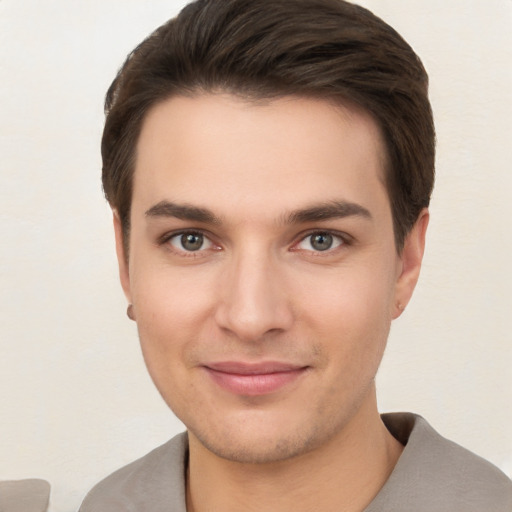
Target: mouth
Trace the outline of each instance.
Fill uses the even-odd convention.
[[[288,363],[270,361],[259,363],[246,363],[229,361],[208,364],[203,367],[214,382],[222,388],[234,394],[248,396],[255,396],[268,394],[276,392],[293,383],[307,372],[308,366],[300,366]]]

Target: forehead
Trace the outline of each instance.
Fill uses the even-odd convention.
[[[135,169],[133,207],[139,202],[142,209],[163,200],[186,201],[207,206],[221,214],[236,204],[247,210],[251,207],[261,215],[265,212],[278,214],[279,209],[294,209],[300,203],[340,199],[371,204],[377,194],[387,202],[384,180],[385,153],[379,128],[370,116],[352,107],[336,106],[327,101],[307,98],[287,97],[261,103],[249,102],[227,94],[207,94],[191,97],[176,96],[153,107],[147,115],[138,142]]]

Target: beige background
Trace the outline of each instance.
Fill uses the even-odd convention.
[[[125,303],[117,278],[109,211],[101,196],[99,144],[103,118],[102,98],[124,56],[151,30],[177,12],[184,2],[168,0],[0,0],[0,479],[40,477],[52,482],[51,512],[75,511],[87,489],[103,476],[168,439],[182,427],[164,405],[152,385],[141,360],[135,328],[125,317]],[[366,0],[361,2],[395,26],[422,56],[431,77],[431,93],[438,129],[438,176],[424,270],[415,297],[404,317],[395,323],[379,379],[381,410],[411,410],[423,414],[441,433],[493,461],[507,473],[512,474],[512,269],[512,173],[511,169],[512,59],[512,0]]]

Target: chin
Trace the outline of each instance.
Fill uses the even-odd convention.
[[[205,448],[218,457],[234,462],[245,464],[269,464],[287,460],[304,454],[311,450],[315,444],[313,438],[302,438],[296,435],[267,437],[261,436],[235,436],[227,437],[221,440],[217,439],[212,439],[211,436],[202,437],[196,436]]]
[[[288,414],[284,416],[280,414],[277,418],[267,414],[249,415],[235,417],[223,417],[220,425],[211,424],[206,427],[203,423],[197,430],[193,425],[189,425],[189,432],[198,440],[200,444],[210,452],[219,457],[230,461],[248,464],[265,464],[283,461],[303,455],[329,442],[340,429],[341,418],[337,417],[337,421],[328,421],[318,424],[310,418],[299,415]]]

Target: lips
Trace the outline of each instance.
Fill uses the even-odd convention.
[[[214,382],[222,388],[234,394],[249,396],[255,396],[268,394],[276,392],[296,381],[299,378],[307,371],[308,366],[300,366],[288,363],[270,361],[257,363],[230,362],[223,362],[211,363],[204,366],[206,371]]]

